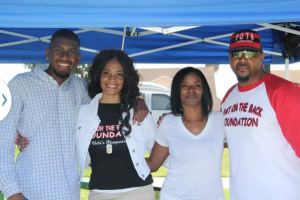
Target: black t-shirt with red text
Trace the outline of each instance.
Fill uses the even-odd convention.
[[[91,141],[89,148],[89,152],[91,157],[92,171],[91,178],[89,184],[89,189],[108,190],[122,189],[134,187],[139,187],[151,184],[153,182],[151,174],[147,177],[145,181],[139,177],[134,167],[127,145],[126,141],[119,127],[118,118],[122,115],[120,104],[105,104],[99,103],[98,110],[98,115],[101,121],[101,122]]]

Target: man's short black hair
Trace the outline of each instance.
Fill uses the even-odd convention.
[[[171,88],[171,95],[170,99],[171,109],[173,115],[179,116],[183,115],[183,110],[181,100],[181,93],[180,95],[181,89],[181,85],[185,76],[190,73],[193,73],[199,76],[202,82],[203,92],[201,102],[202,100],[202,112],[203,116],[207,116],[212,110],[213,102],[212,95],[210,89],[210,88],[206,79],[202,72],[198,69],[191,67],[187,67],[178,71],[174,77]]]
[[[78,47],[80,47],[80,42],[79,38],[72,30],[66,29],[61,29],[57,31],[52,35],[50,45],[50,47],[53,42],[55,38],[62,38],[72,40],[77,42],[78,43]]]

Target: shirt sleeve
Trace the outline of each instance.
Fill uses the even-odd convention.
[[[0,164],[0,187],[2,191],[7,198],[17,193],[21,193],[19,185],[19,180],[16,172],[14,159],[15,155],[15,144],[17,128],[19,120],[23,107],[22,89],[22,85],[17,75],[8,85],[11,93],[12,101],[11,107],[9,112],[7,116],[0,122]]]
[[[237,85],[238,84],[236,84],[232,86],[226,93],[221,103],[220,110],[222,113],[222,105],[226,100],[229,95]]]
[[[149,112],[148,115],[147,115],[145,120],[146,124],[146,126],[148,137],[149,138],[148,141],[147,149],[150,155],[155,142],[156,132],[157,134],[157,129],[155,123],[151,114]]]
[[[88,82],[86,81],[84,81],[84,84],[83,93],[81,105],[89,104],[91,100],[91,99],[88,94]]]
[[[162,146],[167,147],[169,147],[169,142],[167,136],[167,129],[168,131],[167,127],[168,127],[167,123],[168,119],[166,119],[170,116],[167,115],[162,121],[160,126],[159,126],[156,138],[156,142]]]
[[[300,125],[299,121],[300,105],[300,88],[295,84],[280,78],[275,79],[271,79],[266,85],[268,96],[271,104],[276,114],[277,119],[280,126],[283,134],[286,139],[293,149],[298,157],[300,158]]]

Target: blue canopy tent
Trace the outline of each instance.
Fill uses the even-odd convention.
[[[284,37],[276,37],[277,33],[281,31],[300,35],[300,33],[291,29],[300,24],[300,1],[284,0],[254,0],[250,1],[230,0],[226,1],[218,0],[203,1],[199,0],[180,0],[164,1],[160,0],[144,1],[129,0],[125,1],[117,0],[104,1],[88,0],[83,1],[73,0],[60,1],[56,0],[45,2],[34,0],[21,1],[17,0],[1,0],[0,5],[0,63],[46,63],[44,50],[49,44],[51,35],[59,28],[69,28],[75,31],[81,40],[82,63],[90,63],[98,50],[112,48],[125,50],[137,63],[191,63],[220,64],[228,63],[228,53],[229,37],[233,32],[243,29],[253,29],[259,32],[262,38],[262,43],[266,56],[264,63],[268,64],[283,63],[289,60],[282,57],[283,47],[282,43]],[[292,58],[289,62],[295,62]]]

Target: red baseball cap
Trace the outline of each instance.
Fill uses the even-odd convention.
[[[242,30],[237,32],[232,35],[230,39],[230,43],[229,52],[238,51],[244,51],[249,50],[247,51],[263,52],[261,42],[260,35],[255,31],[248,29],[244,30]]]

